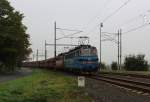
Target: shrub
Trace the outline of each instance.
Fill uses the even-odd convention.
[[[133,71],[147,71],[148,69],[148,63],[145,59],[144,60],[145,56],[146,55],[140,54],[136,56],[134,55],[130,55],[126,57],[124,63],[124,67],[126,70]]]
[[[112,70],[117,70],[118,69],[118,65],[117,62],[112,62],[111,67]]]

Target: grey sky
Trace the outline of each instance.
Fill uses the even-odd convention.
[[[40,49],[40,53],[44,52],[44,42],[46,39],[48,43],[53,43],[54,27],[54,21],[57,20],[57,26],[61,28],[83,30],[84,32],[75,36],[79,36],[86,35],[90,37],[90,43],[95,46],[99,49],[99,30],[96,26],[108,16],[111,14],[128,0],[9,0],[16,10],[23,12],[25,17],[24,20],[24,24],[28,27],[28,31],[29,35],[30,33],[32,46],[34,53],[38,49]],[[124,32],[137,27],[150,21],[150,12],[148,12],[150,9],[150,5],[149,7],[150,1],[148,0],[132,0],[118,12],[114,15],[109,18],[106,22],[104,22],[103,32],[111,32],[116,33],[119,28],[122,28]],[[149,35],[150,30],[150,26],[148,26],[133,32],[128,33],[123,35],[123,56],[130,54],[136,54],[141,53],[146,54],[146,58],[150,60],[150,49],[149,45],[150,33]],[[111,61],[117,61],[117,47],[115,43],[111,42],[102,42],[102,61],[106,63],[111,63]],[[59,40],[58,43],[71,43],[70,39]],[[53,47],[48,47],[49,52],[49,56],[52,57],[53,55]],[[60,31],[58,31],[58,37],[62,36]],[[73,32],[63,32],[67,35]],[[63,48],[59,48],[58,47],[59,51]],[[78,41],[74,40],[71,41],[76,42]]]

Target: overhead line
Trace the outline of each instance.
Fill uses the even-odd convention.
[[[89,20],[89,21],[83,29],[86,30],[88,26],[94,19],[95,17],[96,19],[97,15],[95,16]],[[105,8],[110,2],[111,1],[113,0],[108,0],[104,3],[104,7],[103,8]],[[88,34],[92,32],[97,26],[98,26],[100,25],[96,25],[94,28],[89,31],[90,32],[86,34]],[[100,11],[102,13],[99,15],[102,15],[103,11],[103,9]]]
[[[67,44],[56,44],[58,46],[77,46],[79,45]],[[45,44],[49,46],[54,46],[55,44]]]
[[[106,7],[110,2],[111,1],[113,0],[107,0],[104,4],[102,9],[98,12],[100,12],[100,15],[98,16],[102,15],[103,11],[103,8],[107,8]],[[93,18],[92,17],[86,25],[84,29],[86,29],[90,23],[94,21],[94,19],[99,18],[97,17],[98,15],[97,13]]]
[[[111,41],[117,44],[117,43],[114,39],[106,38],[101,40],[102,42],[105,41]]]
[[[111,17],[115,14],[126,5],[132,0],[127,0],[126,3],[125,1],[123,5],[122,5],[111,14],[105,18],[102,22],[104,23],[105,22]],[[95,29],[97,29],[95,28],[99,26],[99,24],[97,25],[91,30],[90,30],[88,34],[94,30]]]
[[[150,11],[147,10],[142,13],[132,18],[121,24],[118,26],[123,26],[128,24],[136,20],[141,19],[143,18],[144,20],[143,16],[144,18],[144,14],[146,16],[150,16],[150,14],[146,14],[146,13]]]
[[[149,25],[150,25],[150,23],[146,24],[145,24],[135,28],[129,30],[125,32],[122,33],[125,34],[126,34],[137,30],[145,27]]]
[[[62,36],[66,36],[64,32],[62,32],[64,31],[60,29],[59,31],[64,35]]]
[[[101,32],[104,34],[112,34],[117,35],[117,33],[113,33],[107,32]]]
[[[141,15],[141,14],[137,16],[132,18],[120,25],[119,26],[121,27],[130,23],[136,20],[140,19]]]
[[[79,30],[74,30],[61,28],[56,28],[60,30],[72,31],[81,31]]]
[[[71,36],[78,34],[84,31],[80,31],[72,34],[69,34],[65,36],[55,39],[58,40]]]
[[[111,17],[119,11],[121,10],[119,9],[121,9],[128,4],[131,0],[127,0],[126,2],[117,9],[111,14],[104,19],[103,22],[104,23],[105,22]]]
[[[64,37],[67,38],[73,38],[78,39],[80,37]]]
[[[105,37],[107,36],[108,38],[115,39],[109,35],[105,34],[102,35]]]
[[[97,25],[93,27],[87,34],[88,34],[95,30],[99,25]]]
[[[105,34],[104,37],[105,38],[106,38],[105,41],[106,39],[114,42],[117,43],[117,42],[114,38],[110,36]],[[105,37],[107,36],[107,38]]]

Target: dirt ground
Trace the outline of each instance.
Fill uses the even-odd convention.
[[[3,74],[0,74],[0,83],[3,82],[16,79],[17,78],[26,76],[31,74],[32,72],[32,70],[28,68],[22,68],[22,69],[10,74],[4,75],[6,74],[1,75]]]
[[[113,85],[111,85],[111,84],[100,81],[98,81],[91,79],[86,79],[86,87],[85,89],[88,95],[89,93],[90,97],[91,95],[93,99],[93,102],[150,102],[150,95],[147,95],[140,92],[133,92],[133,90],[129,90]]]

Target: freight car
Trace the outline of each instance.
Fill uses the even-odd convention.
[[[76,72],[94,72],[98,70],[98,58],[97,51],[96,47],[94,47],[90,45],[81,45],[77,47],[76,47],[73,49],[65,53],[63,53],[59,54],[56,58],[51,58],[46,60],[30,62],[24,62],[23,65],[25,67],[34,67],[47,68],[49,69],[54,68],[60,70],[64,70]]]

